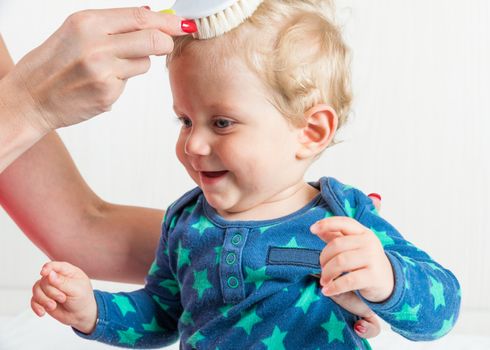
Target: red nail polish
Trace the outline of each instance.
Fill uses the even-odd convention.
[[[364,333],[366,332],[366,328],[363,326],[359,324],[356,324],[354,327],[356,331],[358,331],[360,333]]]
[[[381,195],[380,195],[376,193],[371,193],[367,196],[370,197],[374,197],[381,201],[382,200]]]
[[[148,10],[151,10],[150,6],[141,6],[144,8]]]
[[[183,20],[181,23],[181,28],[183,32],[188,33],[193,33],[197,32],[197,27],[196,23],[192,20]]]

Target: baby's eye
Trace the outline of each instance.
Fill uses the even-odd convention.
[[[217,128],[221,129],[229,127],[233,125],[234,124],[231,120],[225,119],[219,118],[221,119],[216,119],[214,122],[214,124]]]
[[[190,118],[186,117],[179,117],[178,119],[180,123],[181,123],[183,128],[188,128],[192,127],[192,122]]]

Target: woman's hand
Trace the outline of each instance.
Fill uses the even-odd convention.
[[[76,124],[108,110],[121,94],[127,79],[146,72],[150,66],[149,55],[165,55],[173,50],[173,41],[171,36],[183,35],[190,31],[188,22],[177,16],[150,11],[148,7],[80,11],[70,16],[57,31],[40,46],[27,54],[5,78],[10,84],[10,94],[2,99],[22,106],[20,112],[32,126],[44,133],[60,127]]]

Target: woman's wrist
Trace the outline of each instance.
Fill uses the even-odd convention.
[[[45,124],[40,111],[33,99],[25,89],[10,73],[0,80],[0,172],[50,131],[49,126]]]

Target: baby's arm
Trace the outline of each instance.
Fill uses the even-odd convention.
[[[394,289],[390,298],[382,303],[367,303],[377,314],[389,323],[396,332],[411,340],[433,340],[441,337],[448,333],[454,326],[458,317],[461,301],[460,286],[455,276],[448,270],[435,261],[426,253],[404,239],[396,229],[374,212],[366,209],[361,217],[362,223],[376,233],[380,240],[392,266],[395,280]]]
[[[42,267],[41,274],[42,278],[36,282],[33,288],[33,295],[31,301],[31,306],[34,312],[39,316],[43,316],[46,312],[54,318],[62,323],[70,326],[84,333],[91,333],[95,327],[97,316],[97,307],[90,281],[86,274],[78,268],[68,263],[62,262],[49,262]]]
[[[425,253],[408,242],[388,223],[377,215],[370,205],[363,208],[358,207],[359,214],[356,220],[346,217],[334,217],[323,220],[320,224],[321,228],[312,230],[329,243],[321,254],[322,274],[321,282],[324,287],[324,293],[330,296],[354,290],[366,302],[369,307],[390,324],[394,330],[411,340],[430,340],[439,338],[448,332],[453,326],[458,316],[460,303],[459,284],[453,274],[436,263]]]
[[[84,338],[122,347],[152,348],[165,346],[176,341],[178,337],[177,323],[182,312],[179,287],[172,274],[168,264],[168,255],[165,241],[162,235],[157,254],[157,258],[149,272],[145,288],[127,293],[109,293],[96,290],[92,291],[88,277],[80,270],[66,263],[48,263],[42,272],[43,278],[35,284],[32,308],[40,316],[46,311],[60,321],[73,327],[78,335]],[[56,271],[56,275],[49,271],[51,265],[59,266],[61,267]]]

